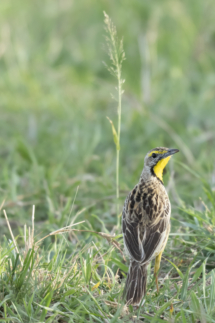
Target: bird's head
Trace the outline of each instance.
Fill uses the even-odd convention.
[[[163,181],[163,171],[168,162],[172,155],[180,151],[177,149],[167,148],[163,147],[159,147],[153,149],[148,152],[145,158],[144,165],[146,167],[149,169],[150,169],[151,174],[155,175],[158,178],[162,181]]]

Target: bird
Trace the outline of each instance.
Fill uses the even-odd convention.
[[[130,259],[130,263],[123,295],[127,305],[140,306],[143,302],[146,291],[147,275],[147,265],[155,258],[154,274],[157,288],[157,292],[159,292],[158,281],[158,271],[160,267],[161,258],[167,242],[170,230],[170,224],[171,206],[169,198],[163,182],[163,171],[168,162],[173,154],[179,152],[179,150],[170,148],[158,147],[149,151],[146,155],[144,161],[144,166],[138,183],[128,195],[123,206],[122,217],[122,229],[125,251]]]

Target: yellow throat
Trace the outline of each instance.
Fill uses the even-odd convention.
[[[160,160],[154,167],[153,169],[156,176],[163,182],[163,171],[168,162],[171,157],[172,156],[169,156],[165,158]]]

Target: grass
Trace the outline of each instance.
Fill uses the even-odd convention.
[[[214,244],[215,224],[214,161],[214,84],[214,5],[210,0],[147,2],[139,1],[99,2],[83,0],[73,3],[68,1],[34,2],[24,0],[19,2],[1,1],[0,6],[0,54],[1,126],[0,149],[0,178],[1,202],[5,199],[0,218],[0,321],[5,322],[190,322],[215,322],[215,251]],[[156,146],[165,146],[179,149],[180,153],[169,164],[164,179],[172,204],[171,233],[163,258],[159,275],[160,293],[156,292],[152,266],[149,270],[148,290],[144,306],[136,311],[125,306],[121,299],[128,263],[121,252],[123,248],[122,238],[117,229],[115,166],[115,148],[106,115],[117,125],[118,121],[116,103],[109,97],[114,90],[115,82],[101,62],[108,60],[108,54],[103,49],[104,37],[103,10],[112,18],[117,29],[120,40],[123,36],[126,59],[123,64],[123,76],[126,80],[122,102],[119,178],[119,211],[126,196],[136,183],[142,170],[144,157],[147,151]],[[12,240],[4,214],[4,208],[16,241]],[[32,208],[35,204],[34,222],[32,220]]]
[[[125,59],[125,54],[123,48],[123,41],[118,39],[116,29],[109,16],[104,12],[105,20],[104,19],[105,24],[105,28],[107,33],[106,40],[108,52],[111,63],[111,65],[107,67],[108,71],[116,78],[117,82],[117,98],[116,100],[118,105],[117,108],[118,121],[117,124],[117,132],[112,121],[107,117],[111,123],[113,136],[116,148],[116,188],[117,210],[117,216],[119,213],[119,206],[118,202],[119,196],[119,168],[120,146],[120,139],[121,125],[122,103],[122,99],[123,89],[122,87],[125,80],[122,79],[122,64]]]

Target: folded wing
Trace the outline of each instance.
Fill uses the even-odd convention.
[[[144,263],[148,262],[156,256],[160,251],[164,242],[166,236],[166,232],[168,224],[167,218],[164,213],[159,215],[159,219],[156,219],[156,225],[154,220],[154,222],[148,223],[144,226],[142,222],[140,223],[137,218],[133,221],[129,221],[126,217],[125,213],[123,211],[122,230],[123,230],[124,242],[128,252],[131,258],[139,262]]]

